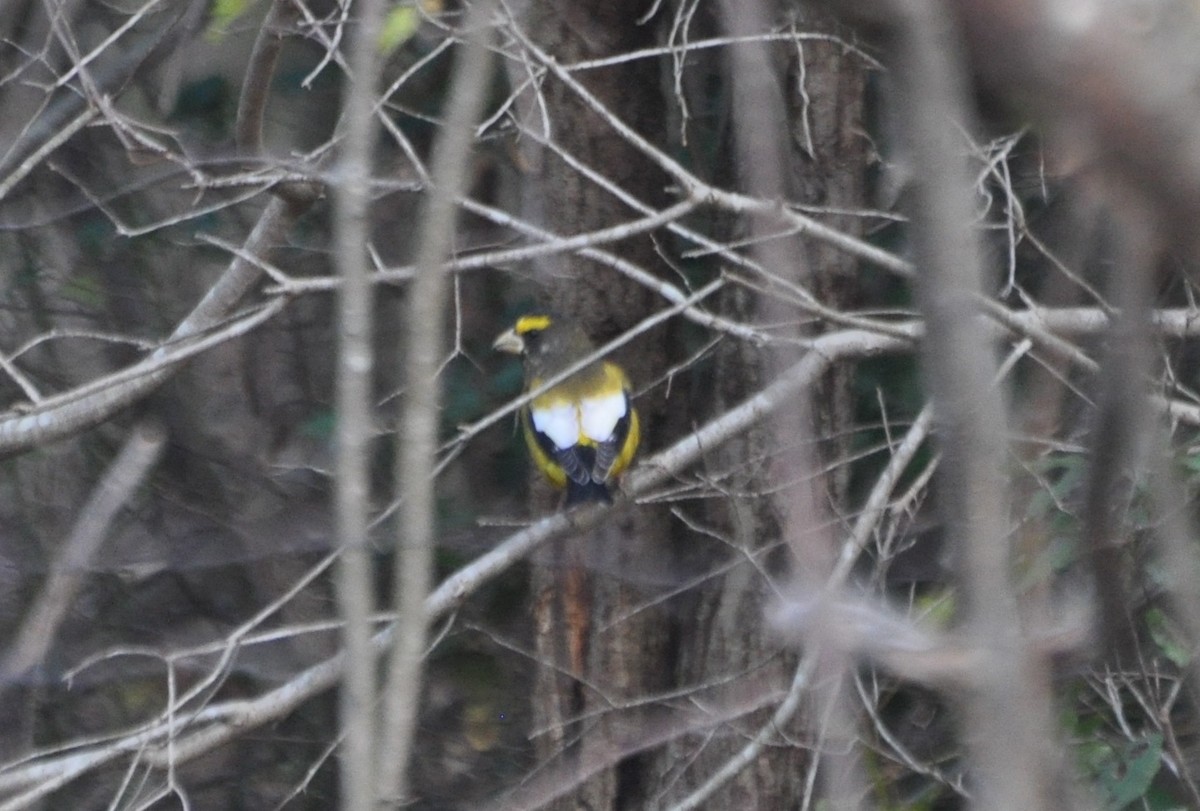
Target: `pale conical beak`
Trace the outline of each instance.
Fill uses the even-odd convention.
[[[524,340],[516,333],[514,329],[509,329],[497,337],[493,344],[493,349],[514,354],[520,354],[524,352],[525,347]]]

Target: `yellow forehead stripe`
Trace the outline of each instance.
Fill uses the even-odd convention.
[[[549,327],[551,323],[550,317],[545,315],[528,315],[518,319],[515,325],[514,330],[517,335],[524,335],[529,333],[543,330]]]

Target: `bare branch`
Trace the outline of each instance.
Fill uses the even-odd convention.
[[[170,376],[170,369],[164,368],[147,373],[133,366],[128,383],[86,387],[58,397],[48,397],[41,405],[25,414],[0,419],[0,454],[12,454],[67,437],[105,421],[124,408],[152,392]],[[257,266],[235,257],[220,279],[171,334],[171,341],[194,337],[219,324],[258,280],[261,272]],[[280,237],[299,212],[295,206],[275,197],[267,205],[243,248],[249,254],[265,254],[280,241]],[[156,364],[167,352],[160,348],[145,364]]]
[[[155,423],[143,422],[132,430],[125,444],[80,512],[71,533],[63,542],[50,575],[0,666],[0,677],[9,678],[20,675],[40,661],[53,642],[56,631],[80,586],[86,569],[102,543],[116,514],[131,498],[159,456],[166,438],[163,428]]]
[[[905,350],[906,342],[861,331],[849,330],[821,336],[803,359],[760,392],[653,457],[648,458],[626,476],[624,489],[631,498],[647,497],[656,488],[679,478],[710,451],[756,424],[810,386],[834,364],[855,357],[865,357]],[[345,659],[341,654],[299,673],[280,686],[257,697],[211,704],[190,717],[187,731],[178,731],[174,744],[175,764],[191,760],[254,728],[281,718],[314,696],[333,687],[341,677]],[[602,504],[563,513],[555,513],[518,532],[445,579],[428,595],[423,607],[426,624],[454,610],[473,593],[548,542],[593,526],[609,513]],[[166,741],[169,727],[164,721],[91,747],[16,764],[0,771],[0,792],[36,786],[33,796],[41,796],[127,753],[153,749]],[[373,637],[373,647],[380,654],[392,644],[393,631],[389,628]]]

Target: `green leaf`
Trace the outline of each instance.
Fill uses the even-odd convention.
[[[71,278],[60,288],[59,293],[66,299],[90,308],[98,308],[104,306],[105,298],[105,289],[103,285],[96,277],[89,275],[76,275]]]
[[[1168,615],[1158,608],[1151,608],[1146,611],[1145,619],[1150,635],[1162,653],[1173,663],[1181,668],[1186,666],[1192,658],[1192,650],[1182,641],[1186,638]]]
[[[953,588],[946,588],[918,597],[915,607],[917,616],[922,623],[934,628],[947,628],[953,623],[957,610],[956,596]]]
[[[244,14],[251,4],[252,0],[215,0],[209,24],[206,33],[206,38],[212,41],[218,41],[226,35],[230,26],[236,19]]]
[[[1102,792],[1106,811],[1120,811],[1146,794],[1161,766],[1162,734],[1155,733],[1137,741],[1129,741],[1112,753],[1113,757],[1109,763],[1096,765],[1101,766],[1097,771]]]
[[[420,27],[424,15],[431,16],[440,14],[444,9],[444,0],[406,0],[392,9],[384,20],[378,40],[379,48],[384,55],[388,55],[411,39]]]
[[[412,38],[420,26],[421,17],[414,6],[403,5],[392,9],[388,14],[381,28],[379,36],[379,48],[385,55],[391,53]]]

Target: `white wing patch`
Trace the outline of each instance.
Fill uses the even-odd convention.
[[[626,395],[622,390],[609,395],[584,399],[579,404],[581,428],[581,435],[595,443],[602,443],[611,439],[618,423],[627,413]]]
[[[531,410],[532,423],[535,429],[548,437],[560,449],[566,449],[578,444],[580,433],[579,411],[573,403],[568,402],[547,407],[539,407]]]

